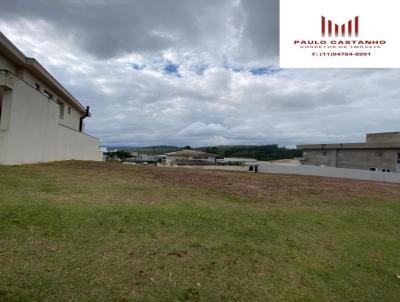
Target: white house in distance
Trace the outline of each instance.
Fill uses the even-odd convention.
[[[166,155],[166,164],[171,165],[213,165],[216,163],[216,159],[219,155],[189,149],[185,149],[180,151],[168,153]]]
[[[89,107],[84,107],[45,69],[33,58],[28,58],[0,32],[0,164],[17,164],[56,161],[73,159],[102,161],[102,154],[99,150],[99,140],[84,133],[84,119],[90,116]]]

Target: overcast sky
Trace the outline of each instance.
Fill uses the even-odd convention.
[[[86,123],[87,132],[100,138],[103,144],[142,146],[164,144],[175,145],[266,144],[275,143],[290,147],[299,143],[363,141],[366,132],[395,131],[400,129],[400,73],[397,69],[337,70],[281,70],[278,63],[279,25],[278,0],[29,0],[0,0],[0,30],[28,56],[35,57],[68,89],[85,105],[91,105],[93,115]]]

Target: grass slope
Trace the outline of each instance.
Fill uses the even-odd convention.
[[[400,280],[396,276],[400,271],[400,186],[396,185],[304,177],[154,168],[83,162],[58,163],[7,167],[0,165],[0,301],[398,301],[400,296]]]

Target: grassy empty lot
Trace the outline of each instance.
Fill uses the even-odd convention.
[[[400,185],[310,177],[154,168],[83,162],[64,162],[59,163],[19,166],[0,166],[0,301],[280,301],[400,301],[400,219]]]

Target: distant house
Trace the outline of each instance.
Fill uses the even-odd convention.
[[[142,154],[134,157],[134,162],[139,163],[156,163],[160,161],[160,157],[157,155],[152,155]]]
[[[226,165],[242,165],[258,163],[256,159],[248,158],[220,158],[222,159],[218,159],[215,161],[219,164]]]
[[[35,59],[27,57],[0,32],[0,164],[13,164],[43,162],[74,159],[81,160],[102,160],[102,152],[99,152],[99,140],[84,133],[84,119],[90,116],[89,107],[85,107],[77,100]]]
[[[382,172],[400,172],[400,132],[390,132],[388,133],[379,133],[367,134],[366,142],[362,143],[323,144],[303,145],[296,146],[303,151],[303,156],[302,163],[306,165],[315,165],[322,166],[368,170]]]
[[[216,159],[219,155],[189,149],[185,149],[180,151],[168,153],[166,155],[166,163],[169,165],[212,165],[216,164]]]

